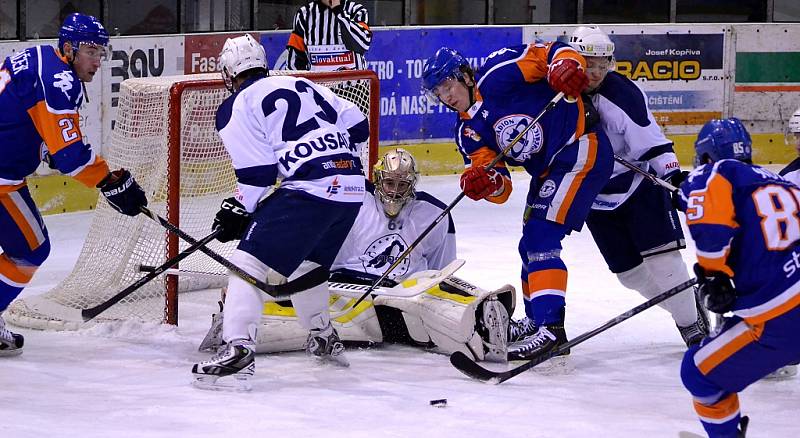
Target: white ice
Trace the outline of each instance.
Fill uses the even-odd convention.
[[[130,323],[101,325],[75,332],[48,332],[18,329],[27,339],[23,356],[0,359],[0,437],[245,437],[249,436],[360,437],[676,437],[681,430],[703,433],[678,375],[684,346],[670,316],[659,308],[650,309],[572,349],[573,372],[565,375],[543,375],[534,369],[496,386],[472,381],[450,366],[448,357],[401,345],[347,352],[351,368],[338,369],[315,364],[302,353],[258,357],[253,392],[235,393],[198,390],[189,385],[191,364],[208,357],[196,351],[215,310],[216,292],[208,291],[182,296],[179,327]],[[502,206],[463,199],[454,210],[460,257],[468,261],[457,275],[487,288],[519,284],[518,240],[528,179],[516,172],[513,198]],[[563,256],[569,268],[567,331],[573,337],[597,326],[644,301],[637,293],[624,289],[608,271],[587,230],[567,237]],[[800,383],[796,380],[757,382],[741,394],[742,412],[751,416],[751,437],[788,437],[796,435]],[[52,256],[38,272],[24,295],[42,294],[67,274],[78,256],[92,213],[46,216],[53,245]],[[448,203],[457,196],[457,176],[425,177],[420,186]],[[445,408],[429,407],[429,400],[447,398]],[[692,244],[683,254],[689,266],[693,261]],[[514,316],[523,316],[521,296]]]

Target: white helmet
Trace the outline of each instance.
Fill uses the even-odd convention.
[[[375,185],[375,191],[379,201],[383,204],[385,214],[389,217],[396,217],[408,201],[415,197],[415,186],[418,179],[418,172],[415,159],[409,152],[401,148],[389,150],[375,165],[373,171],[373,178]]]
[[[612,57],[615,48],[614,44],[606,34],[598,26],[578,26],[569,38],[569,44],[583,56],[600,57]]]
[[[222,68],[223,79],[227,88],[233,92],[232,80],[241,73],[248,70],[256,68],[262,68],[267,70],[266,54],[262,45],[249,34],[241,36],[227,39],[220,54],[220,64]]]
[[[798,108],[792,115],[789,119],[785,135],[785,140],[786,144],[791,145],[797,145],[800,141],[800,108]]]

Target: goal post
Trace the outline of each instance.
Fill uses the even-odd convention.
[[[215,128],[216,109],[228,94],[219,73],[128,79],[121,84],[117,110],[109,145],[103,152],[111,168],[129,168],[147,195],[150,209],[197,239],[210,233],[214,215],[222,200],[233,193],[236,183],[233,167]],[[78,329],[84,324],[75,311],[100,304],[142,276],[141,266],[157,266],[190,246],[145,216],[127,217],[116,212],[100,197],[84,245],[73,270],[59,285],[44,294],[17,299],[5,313],[6,320],[16,325],[31,328],[65,330]],[[96,321],[133,320],[177,324],[179,292],[220,287],[226,282],[225,269],[199,251],[179,263],[182,270],[216,275],[184,276],[166,275],[152,281],[97,317]],[[370,137],[361,155],[368,177],[378,155],[379,89],[377,74],[371,71],[309,72],[270,71],[270,75],[289,75],[303,77],[328,87],[338,95],[356,104],[367,117],[370,125]],[[224,244],[214,241],[208,247],[226,257],[232,253],[236,242]]]

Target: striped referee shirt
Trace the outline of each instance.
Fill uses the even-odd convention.
[[[319,1],[312,1],[300,8],[295,15],[293,29],[287,45],[288,55],[288,68],[294,70],[310,70],[309,47],[314,46],[323,46],[342,45],[353,54],[356,69],[367,69],[367,64],[364,55],[371,45],[372,34],[368,25],[368,12],[365,7],[351,0],[342,0],[340,5],[332,9],[324,5]]]

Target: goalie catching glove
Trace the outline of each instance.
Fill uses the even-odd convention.
[[[496,196],[502,193],[504,186],[504,178],[496,169],[492,168],[488,170],[481,166],[475,166],[465,170],[460,179],[460,186],[465,195],[474,200],[480,200],[492,196]]]
[[[710,273],[705,271],[697,262],[694,266],[694,271],[698,281],[698,292],[702,305],[709,311],[719,314],[723,314],[733,309],[737,297],[736,292],[730,278],[727,274],[719,272]]]
[[[589,80],[581,65],[577,60],[566,58],[554,61],[549,67],[548,72],[546,77],[549,85],[556,91],[561,92],[570,97],[579,97],[589,84]]]
[[[244,206],[233,196],[222,201],[221,206],[215,217],[212,228],[214,230],[220,230],[216,238],[221,242],[228,242],[234,240],[240,240],[251,221],[251,214],[247,212]]]
[[[102,194],[107,200],[110,206],[120,213],[130,216],[136,216],[141,212],[141,208],[147,206],[147,199],[144,192],[128,170],[124,169],[120,169],[109,173],[97,186]]]

